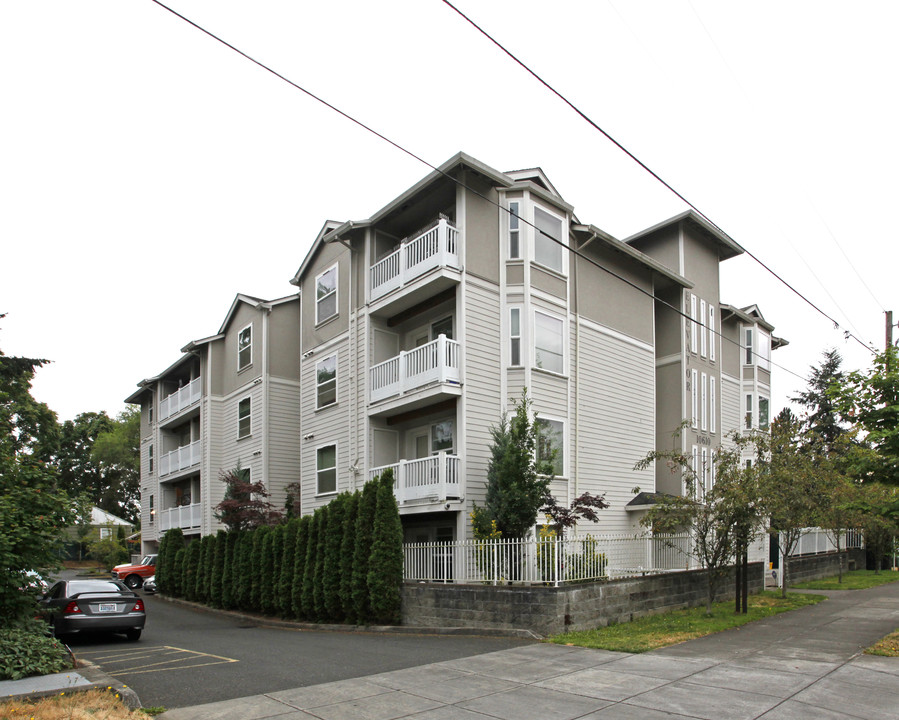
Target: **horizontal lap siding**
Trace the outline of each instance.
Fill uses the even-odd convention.
[[[273,494],[270,500],[277,508],[283,507],[286,496],[285,488],[288,484],[300,481],[300,386],[296,383],[291,383],[272,378],[269,387],[269,429],[267,446],[268,458],[268,491]]]
[[[720,430],[723,444],[732,447],[733,443],[728,437],[729,433],[742,428],[740,408],[740,383],[723,374],[722,373],[720,388],[721,424]]]
[[[467,487],[463,490],[469,510],[474,501],[483,507],[485,499],[487,465],[489,461],[491,439],[490,428],[499,422],[504,400],[501,396],[501,374],[503,370],[500,363],[501,326],[499,312],[499,293],[495,287],[470,280],[466,289],[464,354],[465,358],[464,397],[466,416],[464,431],[464,447]]]
[[[302,512],[307,514],[328,503],[334,495],[316,497],[317,481],[317,448],[326,445],[337,444],[337,493],[350,489],[349,468],[356,458],[350,457],[351,451],[349,440],[352,430],[352,385],[349,381],[350,368],[355,366],[355,360],[351,362],[348,335],[340,342],[318,351],[311,357],[303,361],[301,369],[301,382],[303,389],[301,396],[301,438]],[[316,363],[337,353],[337,404],[316,411],[317,392],[316,387]],[[310,434],[315,437],[303,439]]]
[[[234,470],[239,463],[242,469],[250,469],[252,481],[263,480],[262,450],[265,438],[265,426],[263,408],[263,384],[257,384],[233,394],[224,400],[222,407],[222,425],[217,436],[222,438],[221,467],[211,467],[213,492],[217,490],[223,494],[224,489],[218,478],[220,472]],[[238,440],[238,410],[240,401],[248,397],[251,399],[251,436]]]
[[[579,403],[580,429],[576,440],[579,460],[578,494],[588,491],[595,494],[605,493],[610,508],[601,512],[598,526],[588,524],[583,529],[610,532],[631,530],[635,518],[623,509],[634,497],[632,490],[636,485],[646,492],[655,489],[653,470],[633,471],[634,464],[655,448],[655,361],[652,351],[600,332],[594,328],[582,325],[580,335],[580,357],[579,388],[573,388],[572,403]],[[572,431],[571,442],[575,443],[575,435]]]
[[[224,499],[225,485],[219,481],[220,472],[225,467],[222,459],[223,413],[223,401],[221,397],[205,397],[202,408],[202,430],[204,441],[204,455],[201,476],[203,508],[203,534],[213,533],[222,526],[214,516],[214,507]]]

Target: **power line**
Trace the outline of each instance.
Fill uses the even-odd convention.
[[[620,143],[563,95],[469,17],[448,0],[441,1],[449,7],[535,79],[570,108],[592,127],[600,133],[679,199],[687,205],[723,235],[731,237],[703,212]],[[839,323],[789,283],[753,253],[734,241],[746,254],[811,307],[831,322],[837,328],[841,327]],[[845,331],[847,335],[855,340],[871,353],[876,352],[850,331]]]
[[[434,165],[342,110],[266,65],[210,31],[164,4],[159,0],[150,0],[185,22],[306,95],[436,172],[454,183],[493,205],[503,212],[510,214],[510,210],[501,204]],[[694,324],[698,322],[682,310],[606,267],[560,239],[554,237],[524,218],[518,216],[520,221],[555,243],[599,269],[673,311]],[[755,357],[762,357],[751,348],[747,348],[720,332],[708,329],[723,340],[729,342],[744,350],[748,349]],[[769,363],[805,382],[805,377],[768,359]]]

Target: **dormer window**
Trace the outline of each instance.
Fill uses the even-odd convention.
[[[241,330],[238,334],[238,359],[237,368],[239,372],[252,364],[252,324]]]

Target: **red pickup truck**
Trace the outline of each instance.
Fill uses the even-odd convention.
[[[155,554],[145,556],[138,564],[127,564],[115,566],[112,571],[112,578],[122,580],[129,588],[134,589],[140,588],[146,578],[155,575],[157,555]]]

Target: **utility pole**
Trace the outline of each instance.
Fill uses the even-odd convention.
[[[885,311],[886,319],[885,348],[888,349],[892,346],[893,342],[893,311]]]

